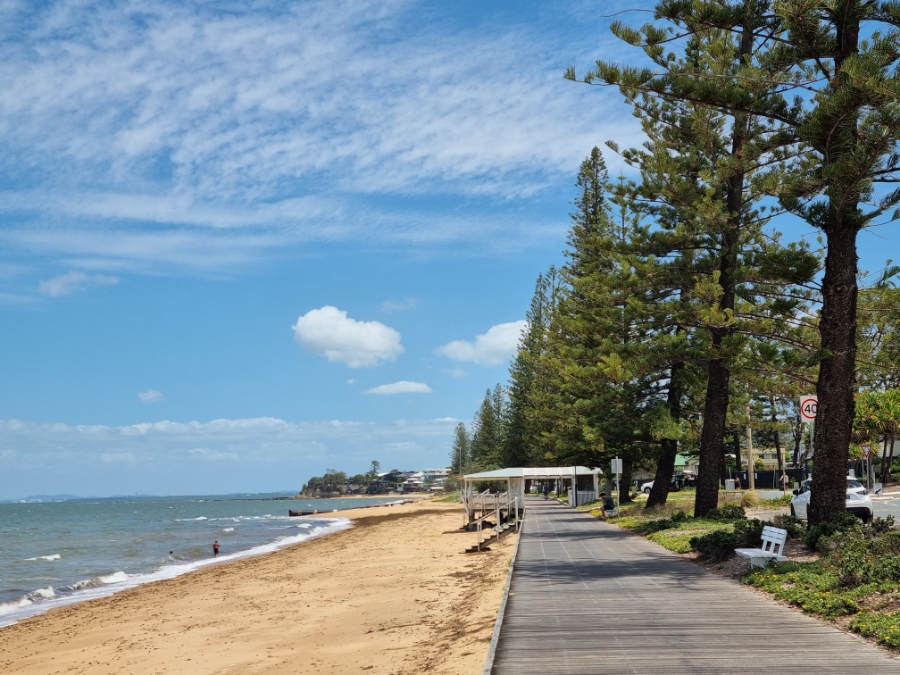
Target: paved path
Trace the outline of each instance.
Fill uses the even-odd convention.
[[[538,498],[530,500],[492,672],[496,675],[546,675],[550,673],[672,675],[718,675],[752,673],[802,675],[875,673],[900,675],[900,661],[850,635],[756,595],[753,591],[710,573],[649,542],[562,505]]]

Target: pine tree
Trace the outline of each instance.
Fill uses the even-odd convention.
[[[656,239],[668,242],[665,253],[695,251],[687,267],[678,255],[674,262],[693,282],[688,303],[674,315],[676,324],[691,331],[692,361],[705,364],[706,378],[699,451],[700,461],[695,515],[704,515],[717,505],[734,361],[747,348],[748,335],[777,336],[784,327],[784,317],[794,315],[802,299],[779,296],[779,285],[807,282],[817,267],[803,246],[785,247],[768,242],[763,230],[766,220],[758,203],[766,193],[757,175],[769,155],[780,147],[779,124],[744,111],[706,105],[684,91],[695,82],[729,82],[736,95],[757,93],[743,90],[738,75],[752,56],[756,15],[750,15],[747,31],[734,33],[706,28],[689,34],[683,56],[676,58],[662,47],[672,33],[648,24],[638,32],[616,23],[613,30],[622,39],[641,46],[662,70],[662,74],[600,62],[583,80],[618,85],[633,105],[651,139],[644,150],[630,150],[624,156],[642,169],[643,189],[661,204],[659,215],[670,229]],[[661,5],[660,14],[674,11]],[[748,19],[742,12],[737,15],[742,22]],[[767,307],[757,306],[768,299]]]
[[[451,450],[451,471],[452,475],[459,476],[464,474],[468,469],[470,458],[470,440],[468,432],[464,423],[460,422],[455,428],[454,434],[454,438]]]
[[[552,266],[547,274],[539,275],[530,307],[526,315],[527,327],[522,336],[516,356],[510,367],[510,383],[508,389],[509,400],[507,410],[505,434],[503,444],[502,465],[510,467],[536,466],[541,460],[539,436],[529,424],[528,412],[537,377],[537,365],[543,351],[552,308],[553,295],[556,285],[556,270]]]
[[[566,254],[569,259],[561,274],[564,280],[549,330],[547,346],[541,358],[541,370],[550,376],[534,401],[533,413],[542,423],[552,459],[559,463],[599,466],[618,454],[623,460],[623,482],[628,484],[635,462],[642,462],[654,442],[649,428],[650,418],[643,413],[658,397],[658,372],[645,372],[627,356],[636,353],[646,332],[635,320],[634,306],[640,306],[640,261],[630,259],[624,249],[634,230],[640,227],[639,207],[621,197],[622,190],[610,184],[600,150],[595,148],[581,166],[577,183],[579,190]]]
[[[473,421],[470,448],[470,459],[478,470],[489,470],[500,468],[502,456],[505,407],[505,399],[502,387],[498,384],[493,391],[488,389],[484,399]]]
[[[728,3],[660,3],[657,14],[668,19],[682,32],[708,32],[712,27],[732,34],[751,47],[735,77],[709,78],[683,72],[666,82],[667,91],[681,99],[705,103],[723,110],[765,118],[778,127],[771,137],[782,146],[769,160],[783,162],[772,171],[769,187],[784,207],[823,231],[827,245],[821,289],[822,303],[819,326],[822,350],[816,388],[818,401],[813,479],[817,487],[811,499],[809,515],[811,524],[839,518],[845,511],[845,476],[853,423],[856,374],[858,279],[857,233],[886,215],[895,219],[900,190],[877,194],[879,183],[897,183],[900,169],[900,117],[895,110],[900,94],[899,52],[896,48],[900,9],[895,3],[864,0],[809,2],[805,0],[782,0],[778,3],[756,0]],[[670,32],[654,28],[643,32],[650,49],[661,55]]]

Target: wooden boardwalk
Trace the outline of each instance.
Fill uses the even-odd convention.
[[[876,673],[900,675],[900,661],[871,645],[816,620],[757,596],[753,591],[712,574],[647,541],[555,502],[528,498],[527,515],[512,578],[509,597],[491,672],[496,675],[545,675],[549,673],[669,675],[716,675],[754,673],[801,675]]]

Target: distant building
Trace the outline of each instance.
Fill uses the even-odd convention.
[[[443,483],[449,476],[452,471],[448,468],[440,468],[438,469],[425,469],[422,473],[424,482],[429,483]]]

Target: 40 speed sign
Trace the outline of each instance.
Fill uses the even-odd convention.
[[[800,412],[802,420],[806,422],[814,422],[817,414],[817,397],[813,395],[800,396]]]

